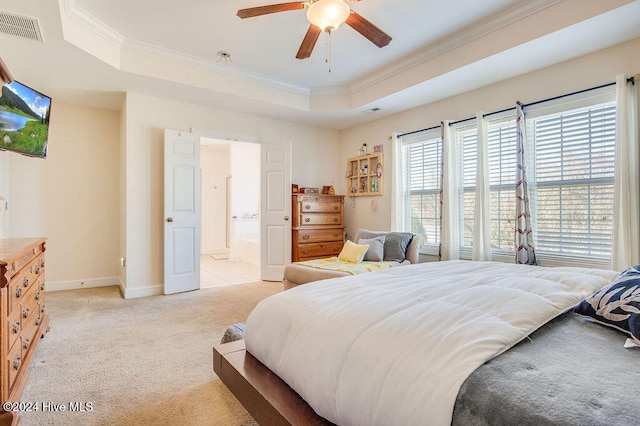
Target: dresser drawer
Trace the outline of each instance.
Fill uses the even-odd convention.
[[[20,334],[22,330],[23,326],[22,312],[18,303],[16,310],[15,308],[7,318],[8,336],[8,344],[7,348],[11,348],[19,338]]]
[[[326,214],[303,213],[301,216],[301,226],[321,225],[325,225],[342,226],[342,214],[339,213],[337,214],[326,213]]]
[[[27,265],[31,263],[35,257],[44,257],[43,249],[42,245],[39,244],[32,247],[20,256],[13,259],[8,265],[8,276],[12,276],[16,273],[20,271]]]
[[[343,241],[343,228],[336,228],[334,229],[301,229],[294,232],[294,237],[299,244],[313,243],[320,242],[339,241]]]
[[[299,259],[325,257],[338,256],[342,249],[344,243],[340,242],[314,243],[307,244],[301,245],[297,248],[297,254]]]
[[[302,201],[300,208],[301,213],[311,212],[318,213],[338,213],[342,211],[342,203],[338,201],[334,202]]]
[[[11,311],[22,299],[31,288],[35,287],[35,283],[39,281],[41,276],[43,281],[44,261],[44,255],[42,254],[33,260],[18,274],[13,278],[9,284],[9,311]],[[41,283],[36,284],[40,285]]]
[[[21,367],[23,358],[22,355],[22,346],[16,342],[8,353],[7,360],[6,358],[7,366],[9,387],[10,388],[12,387]]]

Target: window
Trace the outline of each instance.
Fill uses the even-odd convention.
[[[515,185],[516,163],[516,132],[515,117],[510,117],[509,119],[495,123],[489,123],[488,130],[488,157],[489,163],[490,205],[491,241],[492,251],[514,253],[515,212]]]
[[[525,146],[526,168],[536,253],[547,263],[566,264],[568,258],[573,263],[582,261],[591,265],[607,265],[611,258],[614,200],[616,121],[615,87],[603,86],[598,88],[525,106],[526,137]],[[440,241],[441,220],[454,221],[459,225],[459,245],[462,258],[469,258],[473,247],[475,218],[478,128],[475,118],[452,124],[452,132],[457,149],[457,160],[458,212],[456,217],[441,218],[442,164],[442,137],[440,127],[401,137],[403,199],[404,229],[424,236],[428,253],[435,254]],[[507,110],[487,115],[487,139],[489,196],[485,201],[489,206],[492,255],[510,255],[514,253],[515,222],[516,128],[514,110]]]
[[[442,141],[439,128],[402,138],[402,150],[405,175],[405,219],[404,230],[423,236],[425,247],[432,253],[437,253],[437,247],[440,242],[440,197],[442,168]]]
[[[516,145],[515,118],[512,116],[489,122],[488,127],[488,153],[490,196],[489,203],[491,230],[491,245],[494,252],[514,252],[515,189]],[[454,129],[457,144],[461,152],[460,180],[462,184],[460,203],[461,238],[460,247],[464,250],[471,250],[473,243],[474,216],[476,189],[477,155],[477,127],[474,123],[473,127],[467,126]]]
[[[530,143],[535,152],[533,171],[529,188],[534,222],[533,226],[537,252],[544,254],[604,258],[609,260],[611,253],[614,202],[615,140],[616,110],[614,102],[585,108],[542,116],[527,121]]]

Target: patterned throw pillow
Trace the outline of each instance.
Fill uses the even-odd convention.
[[[613,282],[578,304],[574,309],[576,313],[590,317],[600,323],[617,329],[631,335],[635,342],[640,344],[640,264],[623,271]]]

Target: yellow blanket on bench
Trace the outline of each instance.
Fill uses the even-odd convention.
[[[321,269],[324,269],[336,271],[346,272],[352,275],[390,268],[393,266],[393,262],[382,262],[366,261],[356,264],[339,260],[338,257],[332,257],[330,258],[314,259],[312,260],[296,262],[295,264],[305,266]]]

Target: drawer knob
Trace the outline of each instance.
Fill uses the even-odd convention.
[[[302,239],[305,240],[307,240],[311,237],[308,235],[303,235]]]
[[[39,274],[40,272],[40,266],[38,265],[36,265],[35,272],[35,274]]]
[[[20,330],[20,322],[18,321],[14,321],[13,326],[13,332],[17,334]]]
[[[41,307],[41,312],[44,313],[45,311],[45,307],[43,304]]]
[[[28,318],[29,314],[29,308],[25,308],[23,311],[23,316],[24,318]]]
[[[45,289],[45,284],[43,281],[40,286],[40,289],[44,291]]]
[[[24,349],[28,349],[30,342],[31,341],[27,338],[25,339],[24,339],[23,343],[23,347]]]
[[[333,207],[334,210],[339,210],[339,206],[335,205]]]
[[[340,220],[340,219],[336,217],[336,218],[333,219],[334,222],[339,222]]]
[[[36,291],[35,295],[35,299],[38,300],[40,299],[40,291]]]
[[[333,250],[333,252],[338,252],[341,250],[337,247],[334,247]]]
[[[22,293],[22,289],[20,287],[16,287],[16,298],[20,298]]]
[[[307,210],[311,208],[310,205],[306,205],[303,207]]]
[[[305,218],[305,222],[307,222],[307,223],[311,221],[311,219],[309,218]]]
[[[43,269],[45,265],[45,262],[43,258],[40,263],[40,265]]]
[[[18,370],[21,364],[21,357],[18,355],[16,355],[13,362],[13,366],[15,370]]]
[[[24,287],[28,287],[29,283],[29,279],[26,277],[24,277],[23,282]]]
[[[36,326],[40,325],[41,319],[40,317],[37,317],[35,321]]]
[[[309,254],[309,250],[303,250],[303,254],[305,255]]]

